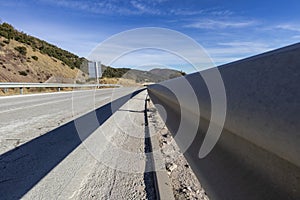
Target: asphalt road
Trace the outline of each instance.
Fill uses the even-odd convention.
[[[123,88],[79,91],[53,93],[45,94],[23,95],[4,97],[0,97],[0,154],[1,154],[37,137],[77,117],[103,105],[115,99],[133,92],[136,88],[127,88]]]
[[[112,145],[103,139],[103,133],[113,143],[118,144],[127,140],[123,132],[116,126],[116,122],[128,124],[128,116],[135,121],[136,127],[130,126],[126,132],[140,133],[141,137],[138,142],[134,140],[128,145],[136,152],[141,154],[139,167],[143,169],[146,159],[143,155],[144,133],[143,112],[138,112],[143,109],[144,103],[145,91],[135,98],[134,88],[122,88],[114,90],[110,89],[92,91],[79,91],[71,93],[66,93],[9,97],[1,98],[1,114],[0,125],[1,144],[2,152],[0,156],[0,187],[1,199],[68,199],[93,198],[95,194],[98,198],[122,195],[126,197],[136,197],[145,198],[146,194],[145,188],[148,183],[144,181],[143,173],[129,175],[123,172],[118,172],[116,165],[112,169],[102,164],[98,163],[94,156],[101,155],[98,160],[109,160],[113,158],[118,159],[121,155],[106,153],[113,152]],[[94,146],[97,154],[92,155],[86,146]],[[133,183],[134,187],[126,185],[121,186],[126,178],[126,183]],[[131,158],[121,157],[126,161]],[[131,110],[139,110],[132,113]],[[108,172],[103,175],[102,171]],[[98,190],[97,194],[92,193]]]

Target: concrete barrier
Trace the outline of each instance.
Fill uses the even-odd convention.
[[[192,139],[189,126],[178,133],[180,125],[184,121],[195,121],[196,117],[199,126],[191,144],[183,152],[211,199],[300,199],[300,99],[300,43],[245,59],[175,79],[148,86],[148,92],[153,102],[162,105],[165,110],[159,113],[167,115],[166,124],[175,137],[176,142],[184,148],[187,144],[183,137],[176,137],[177,133]],[[213,70],[218,70],[223,80],[226,96],[226,116],[224,126],[213,120],[212,113],[222,109],[220,105],[215,105],[211,98],[212,94],[207,83],[206,79]],[[211,152],[205,158],[199,158],[199,150],[207,136],[206,132],[212,122],[217,126],[223,127],[220,137]],[[178,85],[183,79],[187,80],[193,90],[171,90],[169,85]],[[193,95],[196,95],[198,103],[195,107],[190,100]],[[177,99],[181,92],[185,93],[185,98]],[[182,119],[182,112],[191,113]],[[213,111],[213,107],[218,109]]]

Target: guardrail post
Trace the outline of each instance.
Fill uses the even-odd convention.
[[[24,88],[20,87],[20,92],[21,96],[23,93],[23,89]]]
[[[8,92],[8,88],[4,88],[4,93],[7,93]]]
[[[57,90],[58,90],[58,91],[59,93],[61,89],[60,88],[59,86]]]

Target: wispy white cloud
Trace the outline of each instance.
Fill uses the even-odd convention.
[[[156,0],[150,1],[140,0],[122,1],[112,0],[94,1],[88,0],[84,1],[76,0],[59,0],[61,1],[53,0],[41,0],[40,2],[46,3],[58,6],[89,12],[99,14],[109,14],[116,15],[114,14],[125,15],[139,15],[143,14],[158,15],[164,14],[164,11],[159,9],[159,5],[164,3],[169,0]]]
[[[62,7],[68,8],[76,10],[79,10],[92,13],[101,14],[121,14],[128,15],[140,13],[140,11],[136,9],[131,9],[127,6],[123,6],[119,3],[113,0],[106,0],[99,2],[86,0],[88,1],[72,0],[62,0],[58,1],[54,0],[43,0],[39,1],[41,2]]]
[[[259,42],[242,41],[233,41],[231,42],[224,42],[218,43],[218,45],[223,46],[234,48],[238,47],[241,48],[251,49],[255,51],[259,51],[268,49],[271,46],[265,43]]]
[[[225,42],[216,44],[216,46],[212,47],[206,49],[212,58],[213,61],[218,65],[227,63],[245,58],[251,56],[266,52],[276,48],[276,47],[264,42],[259,42],[253,41],[255,42],[245,41],[233,41],[229,42]]]
[[[134,9],[133,11],[132,9],[132,14],[147,14],[156,15],[160,15],[163,13],[158,9],[154,7],[156,6],[150,5],[140,0],[133,0],[131,1],[130,2],[130,3]],[[162,2],[158,2],[156,3],[160,3]]]
[[[194,16],[202,15],[217,16],[228,16],[233,14],[233,12],[229,10],[223,10],[218,8],[200,9],[194,9],[193,7],[173,8],[166,9],[165,4],[170,2],[170,0],[150,0],[152,1],[144,0],[135,0],[125,1],[109,0],[97,1],[87,0],[83,1],[79,0],[59,0],[61,1],[53,0],[42,0],[38,1],[58,6],[85,11],[98,14],[108,14],[131,15],[140,15],[147,14],[156,16],[160,16],[164,15],[166,16],[171,15]]]
[[[212,29],[219,28],[217,29],[234,28],[239,28],[248,27],[253,25],[257,23],[256,22],[252,20],[246,21],[237,21],[221,20],[207,19],[203,19],[205,20],[201,20],[188,24],[184,25],[184,27],[189,28],[208,29]]]
[[[233,12],[229,10],[223,10],[215,8],[205,9],[199,9],[195,10],[191,9],[178,8],[176,9],[172,9],[168,10],[167,14],[171,15],[175,15],[192,16],[200,16],[198,15],[207,16],[220,16],[224,17],[225,16],[229,16],[233,14]]]
[[[279,29],[291,31],[300,32],[300,26],[296,24],[280,24],[274,27],[277,29]]]
[[[170,9],[168,13],[168,14],[175,15],[182,15],[187,16],[198,15],[203,14],[207,11],[203,10],[193,10],[195,11],[188,9]]]
[[[210,15],[211,13],[211,15],[220,16],[229,16],[234,14],[235,13],[229,10],[214,10],[216,11],[211,11]]]
[[[294,39],[300,39],[300,35],[295,35],[291,37]]]

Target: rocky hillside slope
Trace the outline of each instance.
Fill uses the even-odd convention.
[[[79,69],[75,68],[73,69],[61,61],[56,58],[43,54],[38,50],[33,50],[31,46],[24,44],[12,39],[8,42],[6,38],[0,36],[0,82],[45,82],[48,80],[54,82],[64,82],[69,83],[75,81],[83,81],[85,75]]]

